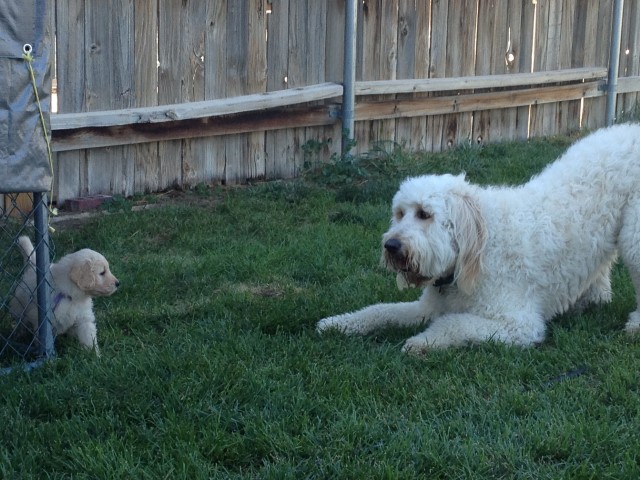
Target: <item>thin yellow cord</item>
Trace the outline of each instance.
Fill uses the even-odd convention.
[[[23,58],[26,62],[30,75],[33,89],[35,96],[43,131],[44,136],[47,147],[48,159],[52,178],[49,199],[49,204],[48,209],[51,215],[58,215],[57,209],[52,208],[53,196],[55,177],[53,163],[53,158],[51,144],[49,137],[47,133],[46,123],[39,96],[34,71],[32,66],[33,58],[30,47],[29,49],[24,48]],[[49,225],[49,229],[53,231],[53,228]]]

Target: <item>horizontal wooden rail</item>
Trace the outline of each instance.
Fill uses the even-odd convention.
[[[530,89],[468,94],[451,96],[385,100],[373,102],[363,102],[356,105],[356,121],[362,121],[386,119],[468,112],[523,106],[549,103],[601,96],[607,93],[600,88],[601,82],[590,82],[585,83],[552,87],[543,87]]]
[[[438,92],[462,90],[531,86],[555,83],[572,82],[586,80],[603,79],[607,77],[607,67],[593,67],[529,73],[443,78],[396,80],[372,81],[362,81],[356,83],[355,91],[356,95],[380,95],[393,94]]]
[[[51,125],[53,130],[61,130],[91,127],[110,127],[124,125],[167,122],[229,115],[318,101],[342,96],[343,90],[341,84],[331,83],[324,83],[311,86],[229,98],[150,107],[135,108],[118,110],[77,113],[55,114],[51,116]]]
[[[638,92],[640,92],[640,76],[634,76],[630,77],[618,77],[618,84],[617,93],[620,94]]]
[[[158,123],[139,123],[106,127],[94,127],[59,130],[53,130],[53,152],[59,152],[91,148],[105,147],[163,141],[237,134],[292,128],[331,125],[340,121],[337,106],[322,106],[300,107],[252,112],[245,112],[230,116],[216,116]]]

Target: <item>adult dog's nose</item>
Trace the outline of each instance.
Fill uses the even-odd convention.
[[[402,247],[402,243],[397,239],[393,238],[388,240],[384,243],[384,247],[390,254],[394,255],[400,252],[400,251]]]

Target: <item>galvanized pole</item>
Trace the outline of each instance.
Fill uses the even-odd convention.
[[[348,153],[353,144],[354,127],[355,117],[355,84],[356,72],[355,63],[356,41],[357,15],[358,0],[346,0],[344,47],[343,88],[342,121],[343,138],[342,139],[342,154]]]
[[[621,37],[622,21],[623,10],[624,4],[624,0],[614,0],[611,41],[610,46],[606,109],[606,122],[607,126],[611,126],[614,122],[615,118],[618,81],[618,77]]]
[[[50,262],[50,243],[48,231],[48,212],[46,194],[35,192],[33,195],[36,262],[36,276],[37,280],[36,293],[38,309],[38,337],[40,348],[40,354],[42,358],[47,359],[51,358],[54,354],[54,342],[50,317],[50,299],[52,291],[51,285]]]

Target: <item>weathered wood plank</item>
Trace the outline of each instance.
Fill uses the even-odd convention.
[[[344,62],[345,10],[346,4],[345,0],[326,0],[325,43],[325,57],[323,62],[325,67],[324,77],[323,81],[336,82],[342,83],[344,78],[343,72]],[[332,156],[341,154],[342,148],[342,128],[341,123],[336,123],[328,127],[323,128],[321,133],[322,139],[328,142],[327,147],[318,159],[322,161],[330,160]]]
[[[89,110],[99,110],[107,108],[132,108],[134,93],[133,63],[134,55],[134,7],[133,0],[115,0],[111,2],[86,2],[85,40],[86,66],[86,105]],[[95,149],[87,152],[87,178],[86,191],[91,194],[102,193],[113,193],[127,195],[133,193],[134,177],[134,164],[130,150],[127,146],[108,149]],[[112,18],[117,11],[117,21],[104,21]]]
[[[208,1],[204,1],[193,1],[188,3],[188,8],[184,10],[185,18],[182,30],[182,44],[184,60],[188,66],[188,75],[184,78],[183,95],[183,101],[192,102],[206,100],[207,83],[216,79],[206,74],[206,38],[208,26],[207,19]],[[206,140],[200,139],[185,139],[182,144],[182,185],[189,187],[202,183],[209,179],[207,174],[209,161],[208,152],[208,146]]]
[[[429,78],[430,51],[431,25],[431,13],[430,2],[415,2],[415,45],[414,78],[421,79],[425,79]],[[417,151],[425,150],[427,143],[426,137],[427,121],[427,117],[418,117],[411,120],[411,138],[410,147]],[[419,97],[423,95],[416,95]]]
[[[590,2],[585,8],[592,7],[588,22],[585,35],[589,53],[585,53],[585,65],[608,65],[609,61],[609,41],[592,41],[596,38],[609,39],[611,34],[611,26],[613,6],[613,2],[606,0],[596,0],[593,5]],[[585,99],[583,108],[582,119],[582,127],[589,129],[596,129],[606,124],[606,97],[597,97],[590,99]]]
[[[607,78],[607,67],[585,67],[559,70],[525,73],[480,75],[457,77],[422,79],[402,79],[390,81],[364,81],[356,82],[355,91],[357,96],[428,92],[442,92],[462,90],[527,86]]]
[[[267,71],[267,91],[284,91],[287,87],[288,76],[289,8],[289,0],[274,0],[271,4],[272,11],[267,17],[267,63],[269,67]],[[293,176],[293,155],[290,149],[291,142],[289,140],[290,131],[267,131],[265,135],[265,152],[266,156],[265,173],[266,178],[287,178]]]
[[[158,27],[158,0],[149,0],[135,3],[134,33],[135,37],[134,54],[135,61],[134,80],[134,106],[139,107],[157,105],[158,98],[157,94],[158,74],[157,63],[158,47],[157,43]],[[163,188],[160,182],[160,168],[158,156],[158,144],[154,142],[137,145],[131,149],[134,159],[134,175],[133,192],[155,192]]]
[[[82,112],[86,110],[84,99],[85,82],[84,29],[76,26],[84,25],[85,17],[84,0],[56,1],[56,22],[57,42],[56,47],[58,112],[64,113],[71,112]],[[54,197],[60,205],[67,199],[79,196],[81,192],[81,172],[86,171],[86,152],[78,150],[64,153],[58,153],[55,157],[55,187]],[[51,118],[56,118],[52,113]]]
[[[289,15],[288,40],[288,88],[293,88],[305,86],[312,84],[308,80],[309,70],[307,50],[311,46],[307,33],[310,3],[315,0],[290,0],[288,9]],[[304,156],[300,147],[306,143],[306,128],[297,128],[287,133],[286,140],[290,147],[286,151],[289,156],[286,161],[288,170],[291,176],[295,176],[303,166]]]
[[[163,122],[229,115],[272,108],[289,106],[340,97],[344,88],[340,85],[333,83],[322,84],[264,93],[245,95],[239,95],[235,97],[142,108],[136,108],[72,114],[60,114],[52,116],[52,128],[59,130],[89,127],[102,127],[133,124],[138,123],[159,123]]]
[[[266,91],[267,83],[267,72],[266,32],[266,0],[251,0],[248,12],[248,27],[247,54],[248,58],[247,69],[247,82],[244,94],[251,94],[257,92],[262,93]],[[246,170],[244,181],[250,178],[264,178],[266,173],[265,156],[265,139],[264,132],[253,132],[246,135],[248,154]]]
[[[187,7],[183,5],[182,0],[164,0],[159,12],[158,43],[159,47],[158,58],[158,101],[159,105],[174,104],[182,101],[186,97],[182,87],[189,81],[184,77],[189,76],[188,56],[184,54],[182,26],[185,21]],[[166,187],[182,184],[183,179],[182,170],[182,139],[173,141],[165,141],[159,144],[160,184]]]
[[[432,30],[431,41],[431,52],[429,70],[430,78],[444,78],[447,76],[446,67],[446,56],[448,33],[448,24],[449,0],[432,0],[431,5],[432,10],[431,17]],[[444,116],[433,116],[428,118],[427,123],[426,149],[430,151],[438,151],[442,150],[445,120]]]
[[[619,75],[624,77],[637,76],[640,72],[640,6],[637,1],[625,3],[624,10],[623,23],[628,24],[628,33],[624,41],[621,46]],[[621,120],[628,120],[632,118],[636,118],[640,111],[639,96],[637,92],[631,92],[618,95],[617,106],[617,118]]]
[[[226,98],[226,76],[222,74],[226,67],[226,49],[227,37],[226,14],[227,9],[226,0],[207,0],[204,48],[204,69],[205,75],[204,96],[205,100],[222,99]],[[212,182],[220,182],[225,178],[226,158],[226,147],[224,138],[209,137],[201,139],[200,144],[205,160],[202,173],[205,181]]]
[[[343,74],[344,58],[345,13],[346,5],[345,0],[326,0],[326,20],[325,24],[326,32],[325,55],[324,63],[325,69],[325,81],[334,82],[342,82],[344,78]]]
[[[356,105],[356,119],[361,122],[379,118],[397,118],[426,115],[432,116],[447,114],[457,114],[484,110],[505,108],[531,104],[542,105],[556,103],[561,100],[567,100],[594,97],[604,95],[599,82],[588,82],[582,84],[536,88],[524,90],[466,94],[444,97],[433,97],[422,99],[385,101],[361,103]]]
[[[74,150],[127,145],[159,141],[165,143],[172,140],[241,134],[319,126],[340,125],[337,113],[338,107],[328,106],[307,107],[244,113],[227,117],[214,117],[175,121],[158,124],[137,124],[109,127],[92,127],[67,130],[54,130],[52,146],[54,152],[65,152]]]
[[[381,54],[378,44],[378,24],[380,0],[362,1],[358,15],[358,69],[356,73],[357,80],[367,81],[368,80],[381,80],[377,75],[379,63],[378,58]],[[371,149],[375,136],[373,123],[365,123],[355,122],[353,136],[357,143],[354,151],[357,154],[363,153]]]
[[[478,4],[476,0],[464,0],[456,3],[455,7],[449,9],[447,20],[448,24],[447,31],[446,59],[445,72],[447,77],[451,77],[473,75],[475,68],[475,25],[478,12]],[[448,147],[453,147],[467,142],[471,139],[473,117],[471,113],[461,113],[454,115],[449,115],[444,118],[444,127],[442,143]]]
[[[516,65],[511,36],[520,32],[511,32],[511,26],[509,22],[509,0],[480,0],[478,11],[475,70],[477,75],[498,75],[513,72]],[[499,111],[480,111],[474,113],[473,122],[473,131],[471,141],[478,144],[489,142],[497,138],[513,138],[516,125],[517,109],[506,109]],[[508,54],[513,55],[513,59],[508,63],[506,58]]]
[[[418,57],[416,54],[417,31],[416,26],[417,21],[416,8],[416,2],[411,0],[399,0],[398,5],[397,56],[396,79],[412,79],[416,77],[416,72],[415,64]],[[395,141],[399,144],[407,148],[412,149],[413,138],[412,123],[413,119],[398,119],[395,123],[396,128],[395,135]],[[397,98],[407,98],[409,94],[404,94]]]

